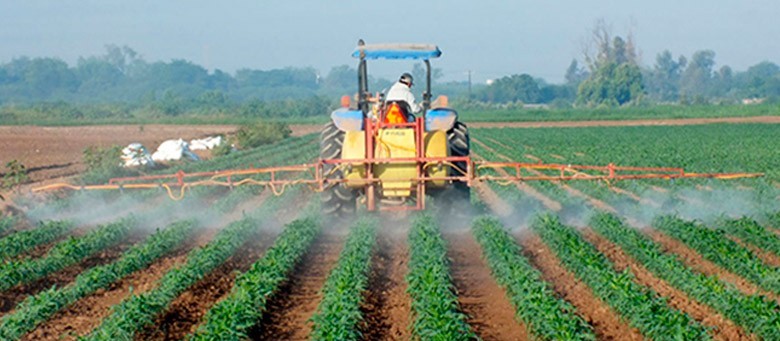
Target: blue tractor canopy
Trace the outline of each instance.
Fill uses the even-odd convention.
[[[389,44],[378,44],[360,45],[353,51],[352,56],[356,58],[362,58],[374,60],[377,59],[409,59],[426,60],[441,57],[441,51],[436,45],[426,44],[391,43]]]

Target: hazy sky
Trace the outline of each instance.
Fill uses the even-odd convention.
[[[632,30],[645,65],[652,65],[658,53],[667,48],[676,56],[682,54],[688,57],[697,50],[710,49],[716,51],[716,68],[726,64],[739,71],[764,60],[780,63],[780,22],[780,2],[776,0],[660,0],[646,1],[616,0],[579,1],[572,0],[522,1],[294,1],[237,0],[233,1],[171,0],[84,0],[80,1],[2,0],[0,4],[0,62],[5,63],[16,57],[59,57],[74,66],[79,56],[103,55],[105,44],[128,45],[149,61],[185,59],[209,68],[232,72],[243,67],[264,70],[289,66],[312,66],[325,75],[333,66],[347,64],[354,66],[355,60],[349,56],[359,37],[369,42],[424,42],[438,44],[444,54],[432,64],[443,69],[446,80],[466,80],[466,71],[471,70],[476,81],[513,74],[526,73],[557,83],[562,81],[565,70],[572,59],[581,57],[582,45],[594,24],[600,18],[611,24],[613,33],[622,36]],[[368,69],[384,77],[394,77],[412,64],[404,62],[384,62],[391,65],[378,67],[371,63]]]

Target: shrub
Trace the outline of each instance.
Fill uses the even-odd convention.
[[[236,140],[240,148],[244,149],[253,148],[263,145],[272,143],[281,140],[290,136],[292,132],[288,125],[284,123],[274,122],[258,122],[258,123],[240,128],[236,134]]]

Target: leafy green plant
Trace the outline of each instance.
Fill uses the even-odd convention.
[[[653,223],[654,227],[693,248],[705,258],[743,277],[764,289],[780,295],[780,268],[771,266],[766,264],[750,250],[725,237],[722,231],[711,229],[696,222],[686,221],[674,216],[662,216],[656,218]]]
[[[476,339],[476,336],[467,323],[467,316],[460,311],[451,276],[446,251],[447,246],[439,231],[438,225],[432,216],[428,214],[420,214],[414,220],[408,236],[410,250],[409,271],[406,277],[408,285],[407,291],[412,299],[412,308],[414,315],[412,330],[414,337],[424,340],[467,340]]]
[[[17,160],[12,160],[4,164],[7,170],[2,180],[2,187],[6,189],[11,189],[29,181],[26,167],[22,163]]]
[[[777,256],[780,256],[780,237],[776,234],[759,225],[756,221],[746,217],[738,219],[730,219],[719,221],[719,228],[727,234],[737,237],[742,241],[749,244],[772,253]]]
[[[371,259],[376,242],[376,220],[368,218],[362,218],[353,226],[341,253],[337,264],[328,277],[322,291],[323,297],[314,315],[311,319],[315,324],[310,338],[314,340],[359,340],[362,336],[359,330],[359,325],[364,317],[360,307],[364,300],[364,293],[368,285],[368,277],[371,266]]]
[[[10,216],[5,216],[1,218],[0,219],[0,235],[4,234],[7,231],[11,229],[14,225],[16,220],[11,216],[9,215]],[[0,254],[3,250],[3,248],[1,245],[0,248]],[[0,256],[0,260],[4,257]],[[2,243],[2,240],[0,240],[0,243]]]
[[[150,236],[147,240],[130,248],[115,262],[105,265],[92,268],[81,274],[71,283],[61,288],[54,286],[24,300],[11,313],[4,315],[0,321],[0,340],[17,340],[62,309],[81,298],[94,293],[97,289],[105,288],[131,273],[147,267],[155,260],[171,251],[184,240],[195,226],[195,221],[181,221],[172,224]]]
[[[575,308],[569,303],[557,297],[541,277],[541,273],[537,270],[522,256],[520,247],[506,231],[498,220],[492,217],[485,216],[475,219],[472,229],[474,235],[481,247],[483,256],[486,260],[497,282],[506,289],[508,298],[515,308],[517,318],[527,325],[530,331],[535,337],[545,340],[595,340],[596,338],[591,326],[575,313]]]
[[[668,306],[665,300],[651,289],[636,283],[633,275],[630,271],[616,272],[612,263],[592,245],[583,239],[575,229],[564,226],[556,217],[549,215],[540,215],[532,225],[533,229],[559,258],[563,265],[589,286],[594,293],[611,307],[632,326],[637,328],[648,338],[656,340],[710,340],[707,329],[687,315]]]
[[[715,276],[709,276],[696,272],[687,266],[673,254],[664,253],[661,246],[657,244],[637,230],[627,227],[619,218],[611,214],[601,213],[594,216],[590,221],[590,226],[598,233],[618,245],[627,253],[655,275],[685,293],[691,298],[710,306],[748,331],[766,340],[775,340],[780,339],[780,306],[773,300],[757,295],[746,295],[731,285],[720,280]]]
[[[0,260],[6,260],[23,253],[38,245],[44,244],[52,241],[60,237],[71,230],[74,226],[73,222],[61,221],[51,221],[41,223],[38,227],[30,230],[19,231],[0,239]]]
[[[309,246],[319,232],[319,223],[311,218],[305,218],[288,224],[272,246],[260,260],[253,264],[247,272],[239,276],[230,294],[224,299],[213,306],[205,316],[205,322],[201,325],[193,336],[192,340],[239,340],[247,337],[246,330],[261,319],[268,299],[278,288],[287,277],[289,273],[307,250]]]
[[[18,284],[29,283],[76,263],[97,252],[118,242],[127,234],[137,221],[133,217],[122,219],[114,223],[102,226],[81,237],[72,237],[55,245],[45,256],[35,259],[27,259],[16,261],[8,261],[0,266],[0,278],[4,279],[0,284],[0,291],[7,290]]]
[[[260,122],[246,126],[242,126],[236,133],[235,137],[239,147],[243,149],[252,148],[276,142],[289,137],[292,132],[288,125],[284,123],[274,122]]]

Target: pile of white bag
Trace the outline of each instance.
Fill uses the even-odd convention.
[[[179,160],[185,157],[194,161],[198,161],[201,159],[189,149],[189,144],[181,139],[176,140],[168,140],[163,142],[158,148],[156,152],[152,154],[152,159],[155,161],[172,161]]]
[[[222,144],[222,136],[216,136],[214,137],[208,137],[201,139],[195,139],[191,140],[189,146],[190,150],[210,150]]]
[[[151,156],[144,146],[139,143],[132,143],[123,149],[121,158],[125,167],[149,166],[151,167],[155,166],[155,161],[159,162],[180,160],[184,158],[194,161],[200,161],[200,157],[192,152],[192,150],[210,150],[222,144],[223,140],[221,136],[209,137],[201,139],[193,139],[188,143],[181,139],[169,140],[163,142]]]
[[[155,164],[152,158],[144,146],[139,143],[131,143],[126,147],[122,150],[122,154],[121,158],[125,167],[148,166],[153,167]]]

